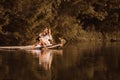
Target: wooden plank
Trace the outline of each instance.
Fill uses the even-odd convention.
[[[28,49],[34,47],[31,45],[29,46],[0,46],[0,49]]]
[[[34,47],[34,49],[42,49],[42,48],[55,49],[56,48],[57,50],[57,47],[62,47],[62,44],[57,44],[53,45],[44,47]]]
[[[0,49],[41,49],[45,47],[36,47],[36,48],[32,45],[28,46],[0,46]],[[46,48],[50,49],[60,47],[63,45],[61,44],[54,44],[56,45],[47,46]]]

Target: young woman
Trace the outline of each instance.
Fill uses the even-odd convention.
[[[51,30],[47,28],[45,28],[43,32],[39,34],[39,40],[36,47],[40,47],[43,46],[44,47],[52,45],[51,41],[52,42],[53,41],[51,33]]]

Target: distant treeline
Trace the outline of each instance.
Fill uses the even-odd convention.
[[[36,38],[41,31],[46,27],[50,27],[52,31],[52,34],[56,41],[57,41],[58,37],[60,37],[64,38],[69,41],[90,41],[94,40],[97,41],[109,40],[113,41],[120,40],[120,0],[0,0],[0,45],[25,45],[34,43]]]

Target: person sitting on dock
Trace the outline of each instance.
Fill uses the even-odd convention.
[[[43,47],[52,45],[53,39],[52,40],[51,30],[47,28],[45,28],[43,32],[39,34],[39,40],[36,47],[38,46],[39,47],[43,46]]]

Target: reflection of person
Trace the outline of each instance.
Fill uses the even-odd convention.
[[[39,54],[39,64],[43,66],[46,70],[49,69],[50,69],[52,60],[52,55],[50,51],[48,50],[42,50],[41,54]]]
[[[33,55],[39,58],[39,64],[45,68],[46,70],[50,69],[53,57],[53,55],[58,54],[58,55],[62,55],[62,50],[50,50],[46,48],[45,48],[41,50],[34,50],[32,51]]]

